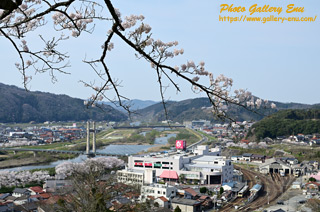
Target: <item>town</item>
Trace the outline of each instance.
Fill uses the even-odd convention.
[[[310,160],[301,160],[295,157],[293,153],[274,149],[275,145],[294,145],[298,148],[316,148],[319,143],[319,134],[307,135],[298,134],[287,137],[279,136],[275,139],[265,138],[256,143],[245,139],[248,131],[253,124],[249,122],[236,122],[232,126],[225,124],[212,124],[206,120],[184,121],[184,127],[197,134],[201,135],[199,141],[189,145],[188,139],[180,140],[175,140],[174,145],[162,151],[125,155],[127,161],[114,170],[112,186],[122,189],[108,200],[106,207],[111,211],[128,211],[128,204],[132,204],[132,210],[140,204],[148,204],[148,210],[179,211],[235,211],[239,210],[260,211],[285,211],[308,210],[307,199],[318,199],[320,175],[318,161]],[[74,192],[72,179],[67,170],[62,174],[60,170],[65,166],[63,162],[54,168],[56,173],[50,175],[45,169],[33,172],[27,171],[0,171],[2,193],[0,195],[0,211],[51,211],[58,206],[61,201],[68,201],[68,196]],[[9,127],[2,124],[1,131],[1,148],[15,147],[18,151],[21,146],[38,146],[69,143],[87,137],[86,123],[74,123],[68,126],[50,125],[44,122],[43,126]],[[120,135],[113,123],[103,123],[97,123],[97,133],[108,130],[110,135]],[[267,154],[257,154],[261,149],[273,151],[273,155]],[[8,175],[12,175],[16,182],[9,182]],[[98,181],[105,182],[104,176]],[[97,159],[106,157],[97,155]],[[241,154],[233,154],[240,150]],[[135,123],[135,128],[141,123]],[[33,186],[27,187],[28,183]],[[24,176],[23,181],[20,175]]]

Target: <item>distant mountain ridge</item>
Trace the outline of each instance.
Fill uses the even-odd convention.
[[[126,105],[130,105],[130,109],[133,110],[138,110],[143,109],[147,107],[155,104],[158,103],[157,101],[147,100],[131,99],[133,100],[126,100],[122,102]],[[111,102],[103,102],[103,103],[123,112],[126,110],[119,106],[118,102],[113,103]]]
[[[103,108],[93,108],[87,109],[84,104],[84,100],[77,98],[73,98],[66,95],[59,95],[37,91],[33,92],[28,92],[21,88],[14,86],[0,83],[0,122],[5,123],[11,122],[22,123],[26,123],[32,121],[38,122],[51,121],[75,121],[88,120],[90,119],[100,121],[104,120],[107,121],[124,121],[127,119],[127,115],[107,105],[103,106]]]
[[[33,92],[28,92],[21,88],[0,83],[0,121],[5,123],[10,122],[24,123],[32,121],[40,122],[49,121],[78,121],[90,119],[100,121],[126,121],[129,115],[120,108],[115,109],[109,105],[104,103],[102,111],[100,108],[93,108],[87,109],[84,105],[82,99],[70,97],[66,95],[59,95],[37,91]],[[219,121],[213,115],[210,109],[211,105],[208,98],[201,98],[189,99],[181,101],[168,101],[166,104],[169,119],[175,122],[179,122],[203,119],[214,121]],[[135,99],[130,101],[131,109],[136,111],[131,117],[133,121],[154,122],[158,122],[166,120],[164,109],[162,103],[148,100],[139,100]],[[261,120],[265,115],[253,113],[241,107],[230,106],[227,111],[238,121]],[[277,109],[267,109],[261,113],[267,115],[271,115],[279,110],[288,109],[301,109],[320,108],[320,104],[308,105],[310,104],[289,103],[273,102],[277,105]]]
[[[169,119],[175,122],[179,122],[195,120],[204,119],[212,121],[218,121],[213,115],[210,109],[211,105],[207,98],[204,97],[202,98],[189,99],[181,101],[170,101],[166,103],[168,114],[168,119]],[[295,103],[285,103],[270,101],[270,103],[275,103],[278,107],[275,109],[267,109],[258,111],[262,114],[257,114],[247,110],[241,107],[231,106],[228,109],[228,113],[238,121],[247,121],[252,120],[257,121],[262,119],[265,115],[269,115],[274,113],[279,110],[288,109],[307,109],[311,108],[320,107],[319,104],[314,105]],[[151,122],[157,122],[162,121],[166,119],[162,103],[157,103],[155,104],[140,110],[136,111],[137,115],[132,118],[135,120]]]

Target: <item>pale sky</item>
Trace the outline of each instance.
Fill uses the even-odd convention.
[[[192,60],[196,62],[205,61],[207,70],[211,72],[216,76],[220,74],[233,78],[235,89],[242,88],[247,89],[260,98],[284,102],[312,103],[320,103],[320,97],[317,93],[320,89],[320,72],[319,68],[320,46],[320,2],[316,0],[200,0],[118,0],[113,2],[114,6],[120,10],[122,16],[133,14],[145,16],[145,22],[152,26],[153,38],[165,41],[179,41],[179,48],[184,48],[185,54],[169,61],[170,65],[180,65],[188,60]],[[80,84],[78,80],[94,81],[96,77],[88,65],[81,63],[84,58],[97,58],[101,52],[101,45],[108,29],[103,26],[97,26],[93,34],[83,34],[82,38],[74,39],[65,42],[61,47],[71,55],[70,61],[71,67],[67,69],[72,75],[57,74],[58,82],[52,85],[48,74],[36,74],[30,84],[31,90],[36,90],[67,95],[84,99],[91,96],[92,91]],[[156,74],[145,61],[136,59],[133,51],[117,39],[114,51],[110,52],[108,62],[112,75],[120,80],[123,87],[120,90],[124,96],[132,99],[153,100],[159,101],[160,97]],[[315,22],[268,22],[264,24],[260,22],[219,22],[219,15],[238,17],[242,15],[249,15],[249,7],[254,4],[282,7],[284,11],[289,3],[304,8],[304,12],[287,14],[283,11],[280,15],[273,13],[263,13],[251,15],[254,17],[268,17],[272,15],[279,17],[313,17],[318,16]],[[19,60],[17,54],[5,38],[0,37],[1,57],[0,82],[22,87],[22,77],[13,64]],[[200,96],[192,93],[190,86],[179,79],[178,82],[182,91],[178,95],[171,85],[165,94],[167,99],[174,100],[181,100]],[[52,25],[50,21],[45,28],[29,34],[26,39],[32,48],[32,42],[38,42],[38,34],[50,37]],[[246,7],[247,12],[239,13],[220,13],[220,4],[226,4]]]

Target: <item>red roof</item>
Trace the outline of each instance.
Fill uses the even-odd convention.
[[[51,197],[52,195],[49,193],[41,193],[40,195],[43,199],[47,199]]]
[[[204,200],[211,197],[204,195],[199,198],[200,200]]]
[[[29,189],[37,193],[42,193],[43,192],[43,188],[39,186],[33,186],[35,187],[30,187]]]
[[[164,202],[168,202],[168,199],[162,196],[161,195],[158,199],[162,200]]]
[[[199,194],[196,192],[191,188],[185,188],[184,190],[193,196],[197,196]]]
[[[316,182],[309,182],[307,183],[306,184],[306,185],[313,184],[313,185],[317,185],[319,188],[320,184]]]
[[[172,170],[164,170],[160,176],[160,178],[176,179],[177,179],[179,178],[177,172]]]

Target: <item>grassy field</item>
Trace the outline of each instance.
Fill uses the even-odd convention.
[[[197,131],[198,133],[208,138],[210,142],[211,141],[215,141],[213,142],[217,141],[217,138],[211,135],[209,135],[201,131]]]
[[[169,139],[169,142],[170,146],[175,146],[175,141],[178,140],[186,140],[188,146],[189,145],[195,143],[202,139],[202,136],[197,132],[190,129],[178,129],[180,130],[175,130],[178,132],[176,137],[173,137]]]

